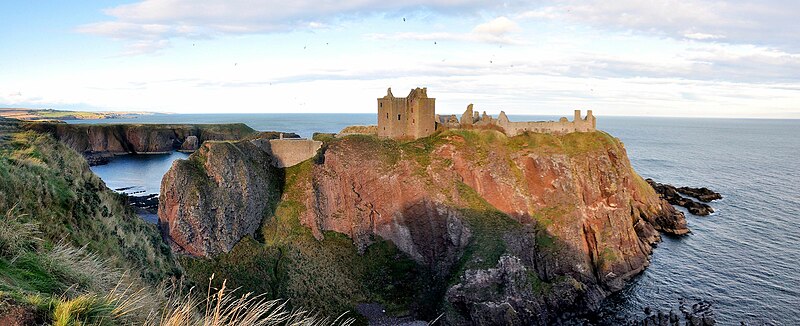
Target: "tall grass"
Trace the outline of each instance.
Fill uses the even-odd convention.
[[[58,275],[70,284],[77,284],[87,290],[91,290],[101,292],[107,292],[117,287],[124,274],[120,269],[111,267],[111,262],[106,259],[101,258],[89,251],[84,247],[78,248],[59,242],[51,249],[44,253],[45,260],[48,264],[48,270],[52,273]]]
[[[0,219],[0,256],[10,258],[30,250],[35,250],[38,244],[42,241],[39,237],[40,233],[37,223],[28,223],[20,221],[21,216],[14,214],[15,207],[13,207],[6,212],[4,218]]]
[[[305,326],[340,325],[345,326],[353,324],[354,319],[346,318],[342,315],[334,319],[327,318],[311,312],[300,310],[290,310],[285,301],[265,299],[263,295],[256,295],[249,293],[240,296],[236,295],[236,289],[230,290],[225,286],[227,282],[223,281],[221,288],[214,290],[211,286],[212,274],[204,300],[198,300],[191,288],[185,295],[179,289],[169,296],[161,311],[160,315],[152,317],[144,324],[150,326],[174,326],[191,325],[214,326],[232,326],[236,325],[249,326],[267,326],[278,325]]]

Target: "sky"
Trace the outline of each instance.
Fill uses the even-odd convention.
[[[437,113],[460,113],[472,102],[477,110],[495,114],[502,110],[510,114],[567,115],[574,109],[592,109],[596,115],[785,118],[800,118],[800,2],[795,0],[739,1],[685,0],[585,0],[498,1],[488,0],[423,0],[399,1],[371,0],[260,0],[34,1],[3,0],[0,9],[0,107],[16,107],[100,111],[146,111],[188,113],[375,113],[377,100],[391,86],[394,96],[404,96],[414,87],[428,87],[428,95],[437,99]]]

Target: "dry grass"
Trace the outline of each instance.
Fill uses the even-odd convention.
[[[13,257],[23,252],[30,250],[35,250],[38,244],[42,241],[39,237],[40,233],[39,228],[37,223],[27,223],[20,221],[21,216],[14,214],[15,207],[11,207],[6,213],[3,219],[0,219],[0,256],[5,257]]]
[[[227,326],[231,325],[254,326],[289,325],[296,326],[351,325],[355,320],[341,316],[332,320],[310,312],[299,310],[289,310],[285,301],[275,300],[267,300],[261,295],[254,295],[250,292],[240,296],[235,294],[236,289],[230,290],[226,288],[226,283],[224,280],[220,289],[214,289],[209,285],[204,300],[198,300],[191,289],[185,295],[180,291],[173,292],[166,301],[159,316],[153,316],[144,324],[150,326],[180,326],[184,325]]]
[[[120,269],[109,267],[113,265],[106,259],[103,259],[88,251],[86,247],[76,248],[62,242],[56,244],[52,249],[44,253],[46,260],[49,264],[48,269],[53,273],[59,273],[67,280],[80,285],[87,289],[103,292],[110,291],[119,286],[120,281],[124,276]]]

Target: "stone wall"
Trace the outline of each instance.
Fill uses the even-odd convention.
[[[461,127],[485,127],[496,126],[502,128],[507,136],[512,137],[527,132],[546,133],[563,134],[575,132],[590,132],[596,130],[596,119],[593,115],[592,110],[588,110],[585,118],[581,118],[581,110],[575,110],[573,121],[569,121],[565,116],[556,121],[537,121],[511,122],[505,113],[502,110],[496,120],[484,112],[481,116],[473,113],[472,105],[470,105],[462,116]],[[470,116],[474,117],[471,119],[466,119]]]
[[[322,146],[322,142],[308,139],[290,138],[282,138],[278,139],[258,139],[251,142],[272,155],[272,165],[279,168],[290,167],[309,159],[315,156],[317,152]]]

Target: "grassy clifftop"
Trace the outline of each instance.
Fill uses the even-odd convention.
[[[124,258],[119,263],[122,267],[126,261],[132,266],[140,267],[146,279],[160,279],[174,271],[171,255],[162,242],[155,226],[144,223],[124,202],[124,198],[106,188],[101,180],[90,171],[86,162],[81,156],[47,135],[31,132],[17,132],[0,145],[0,212],[6,212],[40,224],[43,239],[50,243],[64,241],[77,246],[86,246],[89,250],[104,256]]]
[[[162,280],[181,273],[174,258],[154,225],[149,225],[131,211],[122,197],[105,188],[101,180],[91,173],[85,160],[77,153],[48,135],[25,131],[7,125],[0,147],[0,316],[19,314],[17,321],[74,324],[83,309],[100,309],[94,316],[108,316],[118,307],[113,298],[114,286],[123,279],[138,284],[156,284]]]

